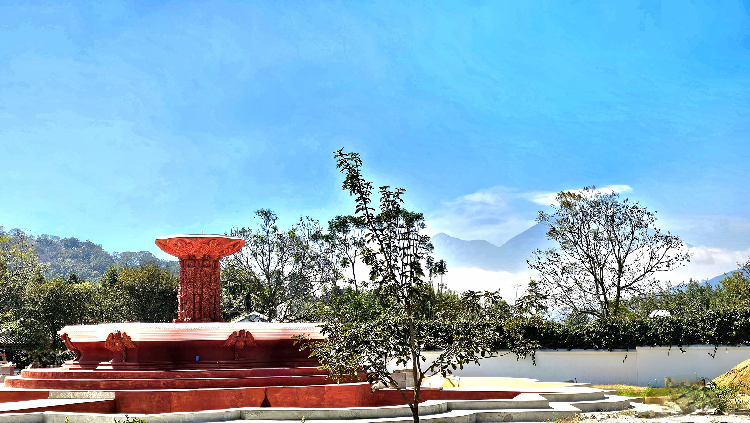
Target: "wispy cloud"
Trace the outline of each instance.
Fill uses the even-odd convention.
[[[499,245],[516,235],[534,225],[535,212],[527,207],[518,210],[518,200],[522,199],[521,193],[511,188],[500,186],[496,186],[465,195],[444,203],[442,207],[427,216],[428,231],[432,233],[444,232],[452,236],[467,240],[481,239]]]

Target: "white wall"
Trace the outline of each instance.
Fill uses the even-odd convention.
[[[638,348],[638,377],[639,385],[645,386],[649,381],[653,387],[656,378],[658,386],[663,386],[665,376],[671,377],[673,381],[694,381],[701,378],[712,379],[724,373],[741,362],[750,358],[750,347],[719,347],[716,352],[715,357],[710,356],[714,353],[714,346],[695,345],[693,346],[683,347],[684,353],[677,347],[656,347],[652,348],[646,347]]]
[[[582,350],[540,350],[536,352],[536,367],[532,363],[531,358],[517,360],[515,355],[511,354],[480,360],[480,365],[470,364],[453,373],[458,376],[473,377],[521,377],[537,379],[541,381],[575,381],[602,384],[622,383],[641,386],[664,386],[664,377],[669,377],[674,381],[693,381],[697,378],[713,379],[750,357],[750,347],[720,347],[714,358],[709,353],[714,354],[714,346],[683,346],[684,353],[677,347],[640,347],[633,351],[618,350],[612,351]],[[428,359],[436,357],[438,353],[425,353]]]

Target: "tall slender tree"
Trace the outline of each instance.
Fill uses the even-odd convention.
[[[404,189],[385,186],[379,188],[380,199],[378,211],[373,206],[373,186],[361,176],[362,161],[358,153],[346,153],[342,149],[335,153],[338,169],[346,176],[342,188],[355,198],[355,212],[365,225],[365,244],[361,253],[362,260],[370,269],[369,276],[380,305],[378,317],[354,322],[348,308],[337,309],[338,303],[329,304],[322,313],[325,320],[321,330],[327,340],[323,342],[305,344],[332,376],[341,378],[354,377],[364,371],[370,381],[380,380],[397,389],[412,411],[413,420],[418,423],[421,385],[427,376],[437,373],[445,374],[470,362],[477,362],[481,357],[490,356],[493,334],[486,326],[469,324],[465,321],[452,321],[430,326],[418,319],[426,314],[422,307],[430,302],[427,296],[432,292],[425,265],[433,250],[429,237],[421,233],[425,226],[422,214],[408,211],[403,206]],[[391,361],[408,368],[412,387],[408,390],[398,383],[388,366]],[[442,351],[434,361],[427,362],[423,352],[428,348],[435,348]]]

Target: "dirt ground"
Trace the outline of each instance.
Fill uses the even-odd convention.
[[[684,414],[680,412],[678,407],[667,405],[663,406],[659,405],[648,405],[636,403],[632,403],[633,407],[629,410],[614,412],[583,413],[575,419],[571,419],[569,423],[632,423],[637,422],[670,423],[674,422],[687,423],[730,423],[741,422],[750,423],[750,416],[746,415],[736,415],[728,414],[724,415],[704,414],[698,413]]]

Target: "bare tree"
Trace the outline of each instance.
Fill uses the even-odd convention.
[[[558,248],[552,248],[545,251],[536,250],[527,262],[530,268],[539,272],[537,288],[547,296],[554,307],[599,318],[606,318],[616,315],[622,308],[624,300],[634,295],[650,292],[659,286],[654,273],[671,270],[690,260],[684,244],[677,236],[662,232],[655,225],[656,219],[655,214],[636,203],[620,199],[617,193],[604,194],[593,187],[586,187],[580,192],[562,192],[557,195],[553,213],[540,212],[537,221],[548,225],[547,238],[558,242]]]

